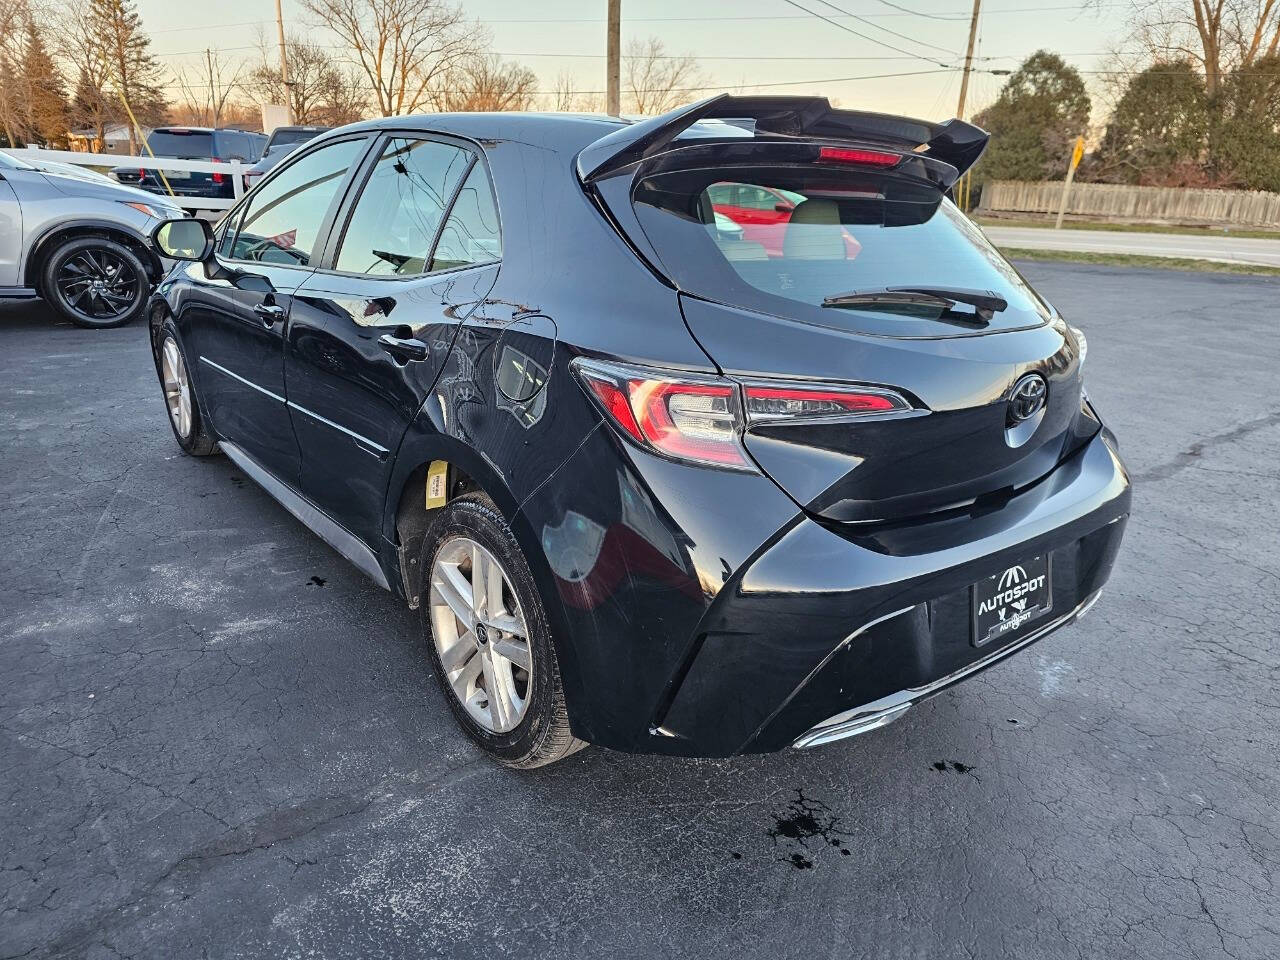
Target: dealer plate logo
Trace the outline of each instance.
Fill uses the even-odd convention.
[[[1007,567],[1004,571],[974,585],[974,645],[981,645],[993,639],[1017,632],[1049,611],[1052,607],[1048,557],[1044,556]]]

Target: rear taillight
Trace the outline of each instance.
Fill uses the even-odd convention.
[[[830,147],[823,146],[819,150],[818,161],[822,163],[840,164],[869,167],[887,168],[895,166],[901,161],[902,157],[896,154],[878,151],[852,148]]]
[[[891,390],[830,385],[798,386],[786,383],[738,382],[715,376],[689,376],[578,358],[572,364],[574,371],[617,428],[637,444],[674,459],[736,469],[754,469],[741,441],[744,431],[753,425],[840,421],[912,409],[906,399]]]
[[[224,175],[219,172],[213,172],[211,175],[213,184],[222,184],[224,181]],[[218,158],[212,158],[212,162],[217,163],[225,162]]]
[[[748,420],[752,423],[790,420],[841,419],[871,414],[880,414],[911,409],[904,397],[890,391],[858,389],[826,388],[817,389],[777,385],[757,385],[749,384],[744,387]]]
[[[737,469],[752,469],[740,442],[742,421],[736,384],[717,377],[689,377],[662,374],[653,370],[579,360],[573,366],[579,377],[617,427],[639,444],[671,458]]]

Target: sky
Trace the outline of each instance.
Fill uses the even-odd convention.
[[[622,49],[631,38],[659,37],[669,52],[693,56],[710,82],[756,89],[750,92],[827,95],[844,107],[910,115],[937,121],[956,115],[960,71],[944,68],[963,62],[971,8],[969,0],[831,0],[622,0]],[[570,72],[581,90],[603,90],[606,0],[462,0],[464,14],[483,23],[490,35],[492,49],[533,69],[548,93],[561,70]],[[1050,48],[1086,74],[1092,92],[1099,90],[1095,71],[1104,67],[1108,52],[1125,33],[1126,1],[1118,0],[983,0],[975,69],[1011,69],[1037,48]],[[189,65],[210,46],[227,58],[256,57],[260,33],[274,39],[274,0],[223,0],[190,8],[167,0],[135,0],[157,55],[167,67]],[[1004,78],[979,71],[971,80],[968,114],[994,100]],[[307,22],[300,2],[284,0],[286,26],[327,44],[335,41]],[[715,91],[689,91],[689,101]]]

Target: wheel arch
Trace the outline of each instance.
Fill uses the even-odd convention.
[[[391,475],[384,520],[384,538],[398,556],[399,587],[411,609],[419,608],[424,573],[419,562],[424,539],[440,507],[426,508],[426,478],[432,463],[440,460],[448,465],[446,502],[473,490],[484,493],[491,499],[511,529],[528,564],[548,618],[565,691],[571,726],[580,730],[578,712],[586,701],[582,693],[582,674],[577,653],[569,637],[568,621],[539,537],[529,523],[518,502],[492,462],[472,446],[437,429],[425,412],[402,443]],[[430,433],[423,429],[424,418],[431,427]]]
[[[31,243],[23,274],[23,284],[44,293],[42,286],[42,273],[47,260],[64,240],[79,239],[96,236],[122,244],[138,256],[147,272],[150,285],[154,285],[159,279],[163,270],[159,259],[151,248],[148,240],[135,230],[120,223],[91,218],[63,221],[49,226]]]

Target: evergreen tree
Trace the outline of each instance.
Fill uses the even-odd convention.
[[[1085,133],[1092,107],[1081,75],[1057,55],[1041,50],[1031,55],[1006,82],[995,103],[975,116],[974,122],[992,134],[991,143],[976,171],[977,179],[1043,180],[1064,178],[1072,144],[1078,135]]]
[[[162,121],[168,110],[161,84],[161,66],[149,50],[150,41],[144,30],[132,0],[89,0],[88,14],[95,43],[103,58],[109,83],[115,93],[129,108],[140,124],[154,124]],[[131,153],[139,152],[136,132],[130,124]]]
[[[65,145],[68,126],[68,105],[62,77],[33,20],[27,19],[19,72],[25,95],[25,101],[22,105],[23,126],[26,139],[51,144]]]
[[[1124,183],[1171,186],[1197,186],[1205,183],[1204,166],[1211,116],[1204,77],[1189,61],[1158,63],[1137,74],[1130,80],[1113,113],[1100,146],[1086,171],[1090,179]]]

